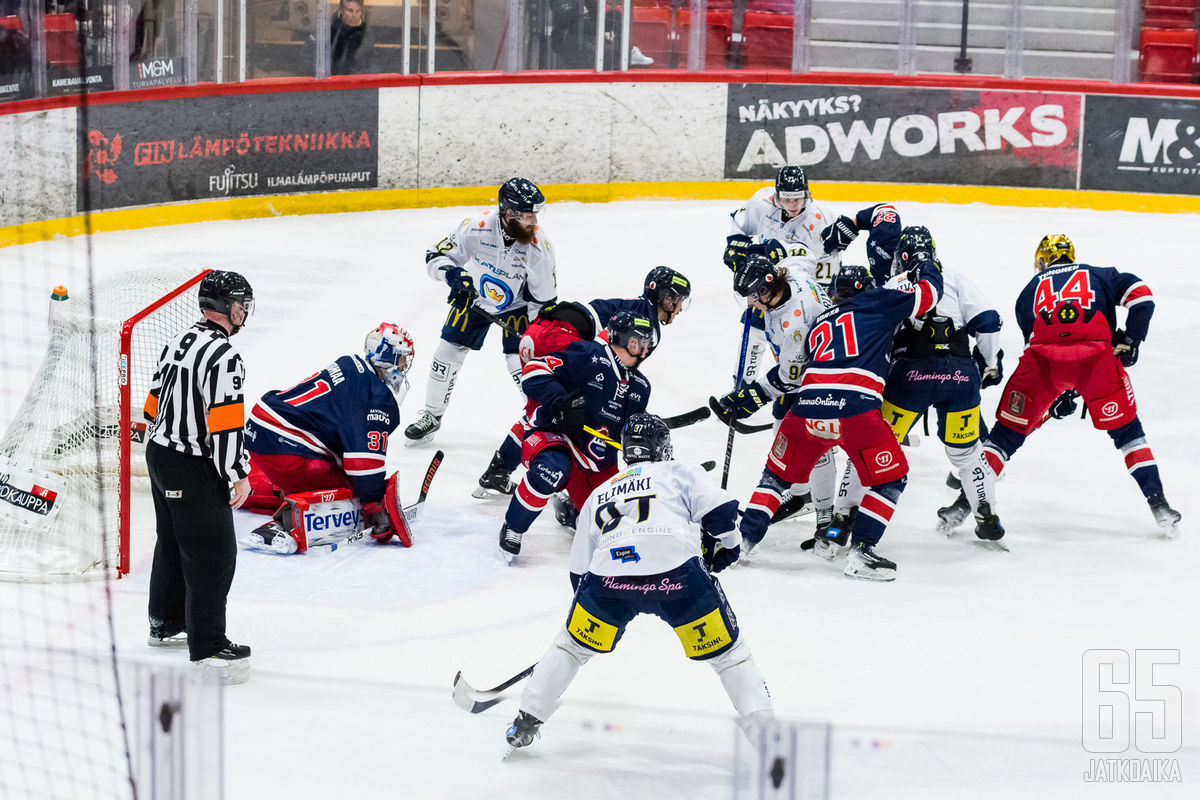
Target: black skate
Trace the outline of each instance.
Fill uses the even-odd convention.
[[[516,484],[510,480],[511,470],[506,469],[503,464],[498,450],[493,456],[488,467],[478,480],[478,487],[472,491],[472,496],[478,499],[486,498],[489,492],[494,492],[504,495],[511,495],[515,490]]]
[[[426,443],[432,440],[435,433],[440,429],[441,421],[441,416],[433,414],[427,410],[423,410],[415,422],[406,427],[404,433],[406,446],[412,446]]]
[[[811,511],[811,504],[812,500],[809,491],[798,495],[791,495],[784,500],[770,520],[770,524],[774,524],[783,520],[801,513],[807,508]]]
[[[956,530],[971,513],[970,503],[961,491],[953,504],[947,507],[939,508],[937,512],[939,519],[937,526],[937,531],[947,536],[952,536]]]
[[[186,631],[181,628],[177,629],[169,628],[164,625],[151,622],[150,631],[147,643],[150,647],[169,648],[179,648],[186,647],[188,643]]]
[[[526,747],[536,739],[540,737],[540,729],[542,721],[524,711],[520,711],[507,730],[505,736],[507,743],[514,748]]]
[[[573,530],[576,528],[578,512],[570,498],[569,494],[565,492],[558,492],[551,496],[551,502],[554,508],[555,517],[560,524]]]
[[[880,581],[891,581],[895,579],[897,568],[894,562],[875,553],[872,545],[861,543],[855,543],[851,548],[843,574],[847,576],[862,579]]]
[[[1007,551],[1007,547],[999,541],[1006,533],[997,515],[992,512],[990,506],[987,502],[980,502],[979,506],[974,515],[976,523],[975,533],[978,538],[993,548]]]
[[[815,536],[814,553],[824,559],[832,561],[844,553],[850,538],[853,519],[858,509],[852,509],[848,515],[834,514],[824,528],[817,531]]]
[[[1176,538],[1179,534],[1179,524],[1181,520],[1181,514],[1170,507],[1162,493],[1150,496],[1147,500],[1156,522],[1163,531],[1166,538]]]
[[[511,563],[514,558],[520,554],[523,535],[521,532],[509,531],[506,523],[502,525],[499,534],[499,545],[501,552],[501,556],[507,563]]]

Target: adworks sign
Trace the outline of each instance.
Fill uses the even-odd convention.
[[[742,84],[729,86],[725,151],[726,178],[770,179],[783,163],[805,166],[812,179],[1075,188],[1080,141],[1081,103],[1080,95],[1038,92],[930,89],[903,87],[848,87]]]
[[[1086,100],[1085,144],[1081,172],[1081,189],[1091,189],[1186,194],[1200,194],[1200,101],[1163,98],[1089,95]]]

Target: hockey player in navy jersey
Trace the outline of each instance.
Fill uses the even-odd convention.
[[[363,355],[346,355],[288,389],[267,392],[252,409],[245,430],[251,466],[252,500],[257,511],[277,514],[276,524],[268,524],[258,533],[260,546],[283,553],[302,552],[314,543],[300,527],[281,528],[281,498],[319,502],[317,495],[333,493],[350,520],[361,505],[361,518],[354,527],[371,529],[371,536],[382,544],[396,534],[406,546],[411,543],[406,529],[384,505],[389,482],[384,470],[390,438],[400,422],[399,408],[408,390],[407,374],[414,355],[413,341],[403,328],[384,322],[366,336]],[[356,531],[341,529],[342,539]]]
[[[681,273],[667,266],[656,266],[649,271],[644,279],[642,295],[635,298],[595,299],[587,303],[564,301],[545,307],[521,338],[520,355],[523,364],[552,352],[563,349],[574,341],[591,340],[604,333],[607,321],[620,311],[632,311],[650,320],[652,326],[651,351],[659,344],[662,326],[670,325],[690,304],[691,282]],[[497,449],[472,495],[477,498],[487,497],[489,493],[511,494],[515,488],[510,475],[521,463],[521,443],[528,425],[528,420],[524,417],[513,425],[501,446]],[[559,495],[554,495],[555,514],[563,524],[572,525],[576,509]]]
[[[688,659],[709,664],[717,674],[738,715],[738,722],[748,734],[774,717],[766,683],[737,624],[737,619],[716,577],[706,570],[701,551],[709,553],[712,572],[719,572],[738,558],[740,539],[736,526],[737,500],[716,486],[701,469],[671,460],[670,432],[660,418],[647,414],[630,415],[620,435],[627,469],[596,487],[583,505],[570,559],[571,582],[575,592],[568,618],[528,679],[518,713],[506,732],[506,741],[515,748],[531,745],[579,670],[593,655],[614,651],[631,619],[643,613],[658,617],[674,628]]]
[[[943,287],[940,266],[919,236],[906,237],[907,228],[898,245],[897,255],[905,264],[916,264],[917,283],[911,292],[871,287],[871,276],[865,267],[842,267],[833,282],[833,307],[816,317],[805,338],[806,364],[793,405],[776,434],[762,478],[740,525],[744,539],[761,539],[771,517],[761,508],[790,484],[807,481],[814,464],[834,445],[843,447],[867,490],[850,530],[831,524],[816,545],[822,550],[844,547],[852,534],[853,542],[844,573],[851,577],[892,581],[896,572],[896,564],[874,552],[906,484],[907,461],[890,426],[882,418],[880,410],[894,331],[903,320],[924,314],[936,305]],[[759,387],[752,384],[722,398],[720,403],[734,418],[747,417],[768,401]]]
[[[1004,388],[986,447],[987,457],[998,476],[1026,438],[1048,418],[1068,416],[1076,409],[1075,398],[1083,397],[1095,428],[1106,432],[1123,455],[1126,466],[1146,499],[1155,520],[1167,537],[1177,536],[1181,515],[1167,504],[1156,461],[1146,439],[1126,368],[1135,365],[1155,307],[1152,291],[1138,276],[1112,268],[1076,263],[1073,242],[1064,234],[1045,235],[1035,251],[1036,274],[1018,296],[1014,315],[1028,346]],[[1125,328],[1117,328],[1117,306],[1127,309]]]
[[[840,216],[821,231],[822,246],[827,253],[842,253],[863,230],[868,232],[866,251],[871,274],[877,286],[883,286],[891,276],[894,252],[902,230],[900,215],[892,203],[878,203],[862,209],[853,217]]]
[[[456,230],[426,252],[426,267],[430,277],[449,286],[449,310],[431,363],[424,410],[404,431],[406,445],[417,445],[431,441],[440,426],[459,372],[469,351],[481,349],[491,325],[498,322],[503,326],[502,347],[508,369],[519,391],[521,366],[517,350],[522,332],[539,309],[557,299],[555,253],[539,224],[538,215],[544,209],[545,197],[539,188],[526,178],[511,178],[498,189],[498,214],[490,210],[462,221]]]
[[[917,318],[905,321],[894,339],[893,363],[884,388],[882,415],[903,442],[916,422],[932,408],[938,411],[938,433],[959,482],[970,490],[964,497],[965,509],[975,515],[977,537],[995,541],[1005,534],[996,511],[995,478],[984,454],[980,413],[980,390],[998,384],[1003,377],[1002,352],[999,346],[1001,317],[975,284],[960,272],[943,269],[943,293],[935,308]],[[864,490],[850,469],[838,494],[836,510],[842,524],[854,511]],[[886,288],[910,291],[916,282],[911,266],[896,258],[895,273],[885,284]],[[908,236],[927,240],[929,251],[937,258],[932,238],[924,227],[907,228]],[[949,536],[953,529],[938,528]],[[973,352],[970,344],[972,337],[976,342]]]
[[[523,441],[522,454],[527,469],[510,502],[499,535],[500,551],[507,561],[520,554],[522,537],[554,493],[566,489],[577,508],[595,487],[616,473],[617,452],[611,437],[618,435],[631,415],[646,411],[651,385],[637,368],[650,353],[653,325],[648,317],[629,311],[620,311],[607,324],[608,343],[581,340],[556,353],[530,361],[523,369],[522,386],[529,400],[537,404],[528,415],[530,428]]]

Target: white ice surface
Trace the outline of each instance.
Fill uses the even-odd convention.
[[[1010,554],[976,547],[969,529],[950,541],[933,532],[934,511],[953,497],[943,483],[948,464],[934,437],[911,451],[909,486],[879,550],[899,563],[899,579],[886,586],[855,581],[798,548],[811,531],[812,517],[774,527],[753,559],[720,578],[783,717],[848,725],[834,749],[832,797],[1182,797],[1200,776],[1195,747],[1199,743],[1200,635],[1196,621],[1200,552],[1185,528],[1196,514],[1198,428],[1193,402],[1200,389],[1200,276],[1193,262],[1200,217],[902,203],[904,222],[929,226],[946,267],[965,271],[989,293],[1004,315],[1005,369],[1014,369],[1022,344],[1010,312],[1042,234],[1063,231],[1075,240],[1079,260],[1136,271],[1155,290],[1157,309],[1140,361],[1131,371],[1142,418],[1171,502],[1184,515],[1184,536],[1165,542],[1109,438],[1078,418],[1049,423],[1018,453],[998,491]],[[520,408],[492,331],[482,352],[470,355],[435,445],[447,452],[412,548],[355,546],[327,556],[281,558],[243,550],[229,603],[229,635],[254,648],[252,680],[226,691],[226,789],[228,798],[729,797],[734,733],[731,708],[709,667],[687,662],[670,629],[650,617],[635,620],[617,651],[585,666],[538,744],[504,764],[502,732],[517,709],[513,699],[473,718],[450,703],[450,681],[460,668],[477,687],[495,684],[539,658],[569,609],[568,534],[546,513],[527,534],[520,566],[504,567],[494,555],[505,502],[473,500],[468,493]],[[99,274],[142,266],[191,265],[241,270],[256,288],[257,313],[237,340],[248,366],[247,398],[292,384],[343,353],[358,351],[366,331],[386,319],[410,330],[418,350],[402,427],[422,408],[428,365],[445,312],[445,290],[424,274],[424,251],[473,209],[444,208],[202,224],[95,236],[94,254]],[[636,296],[646,270],[660,262],[683,270],[696,286],[692,307],[671,326],[644,371],[654,385],[650,409],[667,415],[694,408],[731,385],[740,330],[728,272],[719,259],[733,202],[551,204],[542,221],[557,251],[560,297]],[[1082,782],[1088,756],[1081,747],[1082,653],[1089,648],[1179,648],[1183,662],[1159,677],[1183,688],[1184,784],[1098,786]],[[154,514],[145,495],[136,507],[132,574],[114,587],[121,658],[141,662],[179,662],[185,656],[151,651],[143,645]],[[745,501],[763,467],[768,434],[737,439],[729,486]],[[726,431],[711,420],[675,433],[676,457],[698,461],[723,458]],[[20,247],[22,261],[55,282],[54,264],[78,258],[79,239]],[[405,449],[398,431],[388,461],[413,496],[434,447]],[[963,732],[1001,736],[996,740],[884,729]],[[990,422],[1000,390],[985,392],[984,415]],[[877,197],[831,206],[847,214]],[[263,519],[238,512],[243,532]],[[861,240],[846,260],[864,261]]]

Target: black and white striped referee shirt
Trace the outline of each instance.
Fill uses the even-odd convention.
[[[211,458],[219,474],[230,483],[248,476],[249,469],[243,434],[244,416],[243,400],[244,368],[242,359],[223,328],[214,322],[202,320],[175,337],[163,349],[144,408],[145,417],[150,422],[148,436],[151,441],[180,452]]]

